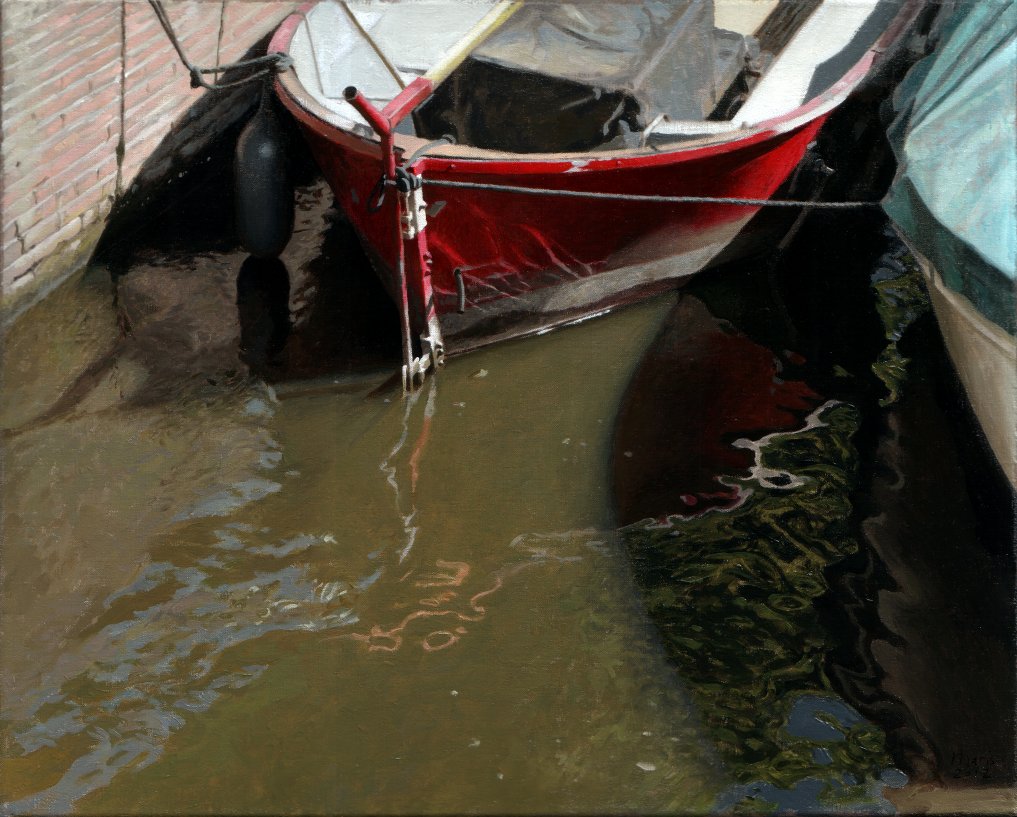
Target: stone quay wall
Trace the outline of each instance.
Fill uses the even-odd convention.
[[[210,144],[216,135],[249,111],[257,94],[252,85],[232,93],[191,89],[188,75],[147,0],[0,0],[2,77],[0,162],[2,234],[0,288],[5,306],[20,302],[54,284],[89,256],[114,205],[140,184],[156,184]],[[290,0],[169,0],[164,6],[191,63],[205,67],[240,59],[299,4]]]

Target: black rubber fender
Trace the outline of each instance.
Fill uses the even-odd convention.
[[[237,140],[234,161],[235,223],[237,238],[248,254],[258,258],[276,257],[284,250],[292,235],[294,223],[294,193],[286,135],[278,118],[268,86],[266,86],[258,110],[244,127]]]

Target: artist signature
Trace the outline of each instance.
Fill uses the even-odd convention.
[[[956,778],[974,778],[986,780],[997,778],[1005,774],[1006,770],[1002,758],[987,754],[971,754],[963,750],[952,750],[948,766],[950,776]]]

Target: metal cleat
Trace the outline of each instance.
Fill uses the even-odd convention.
[[[429,323],[429,333],[420,335],[421,356],[412,358],[409,365],[404,365],[402,371],[403,387],[405,392],[412,392],[421,386],[428,371],[435,371],[443,366],[445,362],[445,352],[437,317],[433,315]]]
[[[396,168],[396,185],[400,198],[400,220],[403,239],[410,240],[416,238],[426,227],[427,223],[426,210],[426,203],[423,198],[421,177],[403,168]]]

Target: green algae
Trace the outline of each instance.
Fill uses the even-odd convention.
[[[890,249],[881,259],[870,279],[872,289],[875,295],[875,309],[882,323],[887,344],[881,351],[872,365],[872,371],[886,386],[888,394],[879,401],[881,406],[893,405],[899,400],[901,387],[905,380],[909,358],[903,355],[898,344],[905,330],[931,308],[919,265],[905,245],[898,240],[893,240]]]
[[[667,525],[642,521],[623,530],[650,616],[657,621],[676,672],[688,688],[707,732],[738,784],[762,783],[789,792],[803,781],[824,781],[824,802],[871,799],[870,786],[890,764],[882,729],[859,718],[850,724],[829,713],[816,714],[816,722],[828,727],[833,739],[819,740],[788,728],[793,709],[807,694],[840,702],[824,670],[824,659],[834,644],[812,601],[829,591],[825,570],[859,549],[849,524],[852,511],[849,497],[855,485],[859,457],[851,441],[861,422],[858,410],[848,403],[829,403],[817,410],[802,431],[771,435],[759,449],[758,465],[792,475],[789,487],[775,487],[752,479],[729,480],[743,491],[743,501],[731,510],[712,510],[694,517],[669,517]],[[745,795],[733,807],[734,813],[765,811],[765,797]]]

